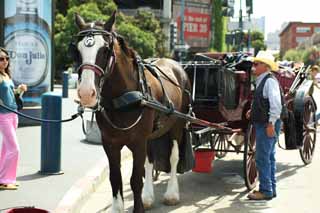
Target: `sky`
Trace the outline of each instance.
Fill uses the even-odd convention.
[[[266,29],[266,34],[270,32],[281,29],[281,25],[285,22],[295,21],[308,22],[320,22],[320,0],[253,0],[253,17],[260,17],[265,16],[266,20],[265,19]],[[239,14],[238,13],[240,4],[240,0],[235,0],[235,15]],[[243,8],[243,12],[245,12],[245,0],[242,0]]]

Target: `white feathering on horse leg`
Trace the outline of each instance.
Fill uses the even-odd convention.
[[[167,205],[175,205],[179,202],[180,198],[179,191],[179,187],[177,178],[176,174],[177,172],[177,166],[179,159],[179,152],[177,140],[173,140],[173,145],[171,155],[170,157],[171,171],[170,179],[168,183],[166,192],[164,196],[164,203]]]
[[[153,179],[152,175],[153,169],[153,164],[149,162],[148,158],[146,158],[145,165],[145,180],[142,193],[142,197],[144,208],[147,209],[151,208],[152,205],[154,201],[154,196]]]
[[[111,213],[124,213],[124,205],[123,200],[119,191],[116,198],[114,197],[113,196],[112,206]]]

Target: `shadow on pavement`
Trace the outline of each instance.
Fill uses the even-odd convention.
[[[52,176],[50,175],[43,175],[37,172],[37,173],[30,174],[21,176],[18,176],[17,179],[19,181],[27,181],[32,180],[45,178],[49,176]]]

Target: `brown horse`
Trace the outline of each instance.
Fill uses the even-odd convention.
[[[160,59],[155,61],[161,81],[141,64],[135,51],[128,47],[124,39],[113,31],[113,27],[115,20],[115,11],[106,23],[98,22],[87,23],[76,13],[75,20],[79,29],[78,38],[75,48],[79,65],[78,70],[79,74],[78,95],[82,106],[96,109],[96,120],[101,131],[103,146],[109,160],[110,174],[110,180],[113,193],[112,212],[123,212],[123,192],[120,165],[121,147],[126,146],[131,150],[133,158],[133,169],[130,183],[134,197],[134,212],[144,212],[144,208],[150,208],[154,200],[152,177],[153,164],[147,150],[147,141],[159,137],[165,133],[169,133],[172,148],[170,157],[171,175],[164,198],[166,204],[173,205],[179,202],[179,189],[176,175],[179,156],[178,144],[182,141],[182,133],[186,122],[173,116],[166,115],[150,108],[144,107],[138,104],[132,104],[124,110],[118,110],[114,104],[116,100],[134,92],[161,102],[168,100],[173,108],[184,113],[188,113],[189,97],[185,90],[190,90],[190,83],[186,74],[178,63],[169,59]],[[145,175],[145,183],[143,187],[143,175]]]

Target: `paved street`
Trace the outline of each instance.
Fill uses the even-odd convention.
[[[179,176],[179,181],[181,201],[179,205],[175,206],[165,206],[162,202],[163,196],[169,176],[161,172],[160,179],[154,183],[156,200],[153,207],[149,212],[155,213],[174,212],[180,213],[199,212],[234,213],[238,212],[245,213],[274,213],[278,212],[305,213],[311,213],[318,212],[318,193],[320,190],[320,150],[319,143],[317,143],[314,158],[312,164],[304,167],[298,150],[289,151],[281,149],[277,146],[277,169],[278,191],[278,197],[270,201],[249,201],[246,197],[247,193],[242,176],[242,159],[243,155],[238,155],[230,153],[223,159],[214,161],[214,171],[209,174],[196,173],[190,172]],[[81,213],[86,213],[90,212],[95,213],[108,212],[111,204],[111,189],[108,177],[97,189],[83,206]],[[132,212],[133,204],[129,180],[131,175],[132,161],[128,160],[123,163],[122,171],[124,186],[125,208],[127,212]],[[314,97],[318,103],[320,100],[320,93],[317,89]],[[318,127],[317,142],[320,137]],[[280,141],[284,141],[283,134]]]
[[[31,126],[18,128],[17,133],[19,143],[21,152],[18,168],[17,180],[20,184],[19,189],[14,191],[0,191],[0,212],[6,208],[20,206],[33,206],[48,210],[54,210],[67,191],[80,179],[85,176],[87,172],[94,168],[97,162],[105,156],[103,149],[99,146],[85,142],[81,127],[81,118],[76,119],[76,120],[62,124],[61,149],[61,167],[64,173],[61,175],[43,175],[37,174],[40,168],[41,154],[41,126]],[[63,99],[62,114],[62,118],[68,118],[77,111],[77,106],[73,101],[76,90],[70,88],[69,93],[69,98]],[[90,113],[85,114],[86,119],[90,119]],[[61,92],[61,88],[55,88],[55,92]]]
[[[317,145],[315,152],[315,156],[311,165],[304,166],[302,162],[298,151],[287,151],[277,148],[277,157],[278,161],[277,165],[278,193],[278,197],[271,201],[266,202],[262,201],[259,202],[249,201],[245,198],[247,193],[242,177],[242,155],[228,154],[224,160],[214,160],[214,171],[210,174],[203,174],[190,172],[179,176],[179,181],[181,201],[179,205],[171,207],[166,206],[161,203],[163,195],[166,189],[166,185],[169,176],[163,173],[160,176],[160,180],[155,182],[155,191],[156,201],[153,208],[149,212],[155,213],[174,212],[215,212],[220,213],[253,212],[270,212],[313,213],[318,211],[318,192],[320,189],[319,181],[320,175],[320,149]],[[111,201],[111,189],[108,178],[100,186],[94,194],[89,199],[82,209],[81,213],[94,212],[104,212],[110,207]],[[131,161],[127,160],[123,167],[125,207],[128,212],[132,212],[133,201],[129,181],[131,173]]]

